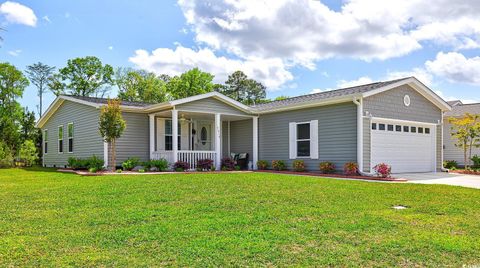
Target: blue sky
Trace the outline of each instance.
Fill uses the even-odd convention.
[[[414,75],[446,99],[458,98],[469,102],[480,101],[480,6],[475,0],[459,0],[455,1],[437,0],[426,3],[420,0],[375,2],[370,0],[316,1],[234,1],[122,1],[59,1],[46,0],[42,1],[0,1],[0,25],[7,31],[1,33],[4,39],[0,49],[1,61],[7,61],[24,70],[27,65],[40,61],[58,68],[64,67],[67,59],[92,55],[115,67],[133,67],[173,75],[197,66],[216,75],[216,82],[223,82],[228,73],[239,69],[268,86],[268,97],[283,95],[292,96],[374,81]],[[34,88],[29,86],[21,102],[34,110],[38,101]],[[430,8],[431,5],[446,7],[448,13]],[[45,107],[55,98],[48,92]]]

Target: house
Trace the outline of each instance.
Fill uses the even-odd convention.
[[[229,156],[231,152],[248,153],[251,165],[255,170],[257,160],[285,160],[290,168],[293,160],[298,159],[304,160],[308,170],[317,170],[321,161],[332,161],[340,171],[346,162],[358,162],[361,172],[369,174],[376,164],[383,162],[392,165],[392,172],[430,172],[440,170],[442,166],[442,114],[452,108],[446,102],[414,77],[410,77],[295,97],[284,100],[251,106],[247,106],[216,92],[209,93],[163,103],[153,104],[122,102],[121,107],[127,127],[123,135],[117,142],[117,158],[119,163],[129,157],[138,157],[143,160],[164,158],[173,163],[178,160],[187,161],[194,167],[196,160],[206,158],[213,159],[218,168],[222,157]],[[84,157],[95,155],[108,159],[108,145],[104,143],[98,132],[99,108],[108,101],[98,98],[66,96],[58,96],[37,123],[43,134],[44,166],[66,166],[69,156]]]
[[[465,166],[464,159],[463,149],[456,147],[455,144],[456,143],[455,138],[451,136],[452,130],[452,126],[449,122],[449,118],[458,118],[463,116],[467,113],[474,114],[480,114],[480,103],[465,104],[458,100],[456,100],[447,102],[452,106],[452,111],[447,111],[444,115],[444,125],[443,129],[444,135],[444,160],[452,160],[456,161],[461,166]],[[480,155],[480,148],[472,148],[472,156],[476,155]]]

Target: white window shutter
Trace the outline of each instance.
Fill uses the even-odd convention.
[[[289,125],[289,158],[291,159],[295,159],[296,157],[296,123],[294,122],[290,122]]]
[[[310,121],[310,158],[313,159],[317,159],[319,158],[318,151],[318,120],[314,120]]]

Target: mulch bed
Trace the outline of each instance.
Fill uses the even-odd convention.
[[[480,172],[471,170],[449,170],[448,173],[458,174],[475,175],[480,176]]]
[[[71,173],[75,173],[79,175],[86,176],[91,176],[114,175],[149,175],[172,174],[200,174],[223,173],[237,173],[254,172],[252,171],[246,171],[248,170],[240,171],[193,171],[177,172],[173,171],[153,172],[146,172],[140,173],[142,172],[128,171],[123,171],[120,173],[109,171],[100,171],[96,173],[92,173],[87,170],[79,170],[67,169],[61,168],[63,169],[58,169],[56,170],[60,172]]]
[[[356,175],[332,174],[325,174],[318,172],[304,172],[286,171],[264,170],[259,170],[255,172],[277,173],[280,174],[302,175],[312,176],[323,177],[344,178],[352,179],[367,180],[383,181],[396,182],[405,182],[408,180],[401,178],[397,178],[389,177],[391,178],[386,178],[367,176]]]

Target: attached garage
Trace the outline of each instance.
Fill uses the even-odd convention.
[[[418,122],[411,122],[383,119],[374,119],[371,124],[371,155],[372,167],[379,163],[388,163],[392,168],[392,173],[417,172],[434,172],[436,169],[436,126],[433,124],[429,124]]]

